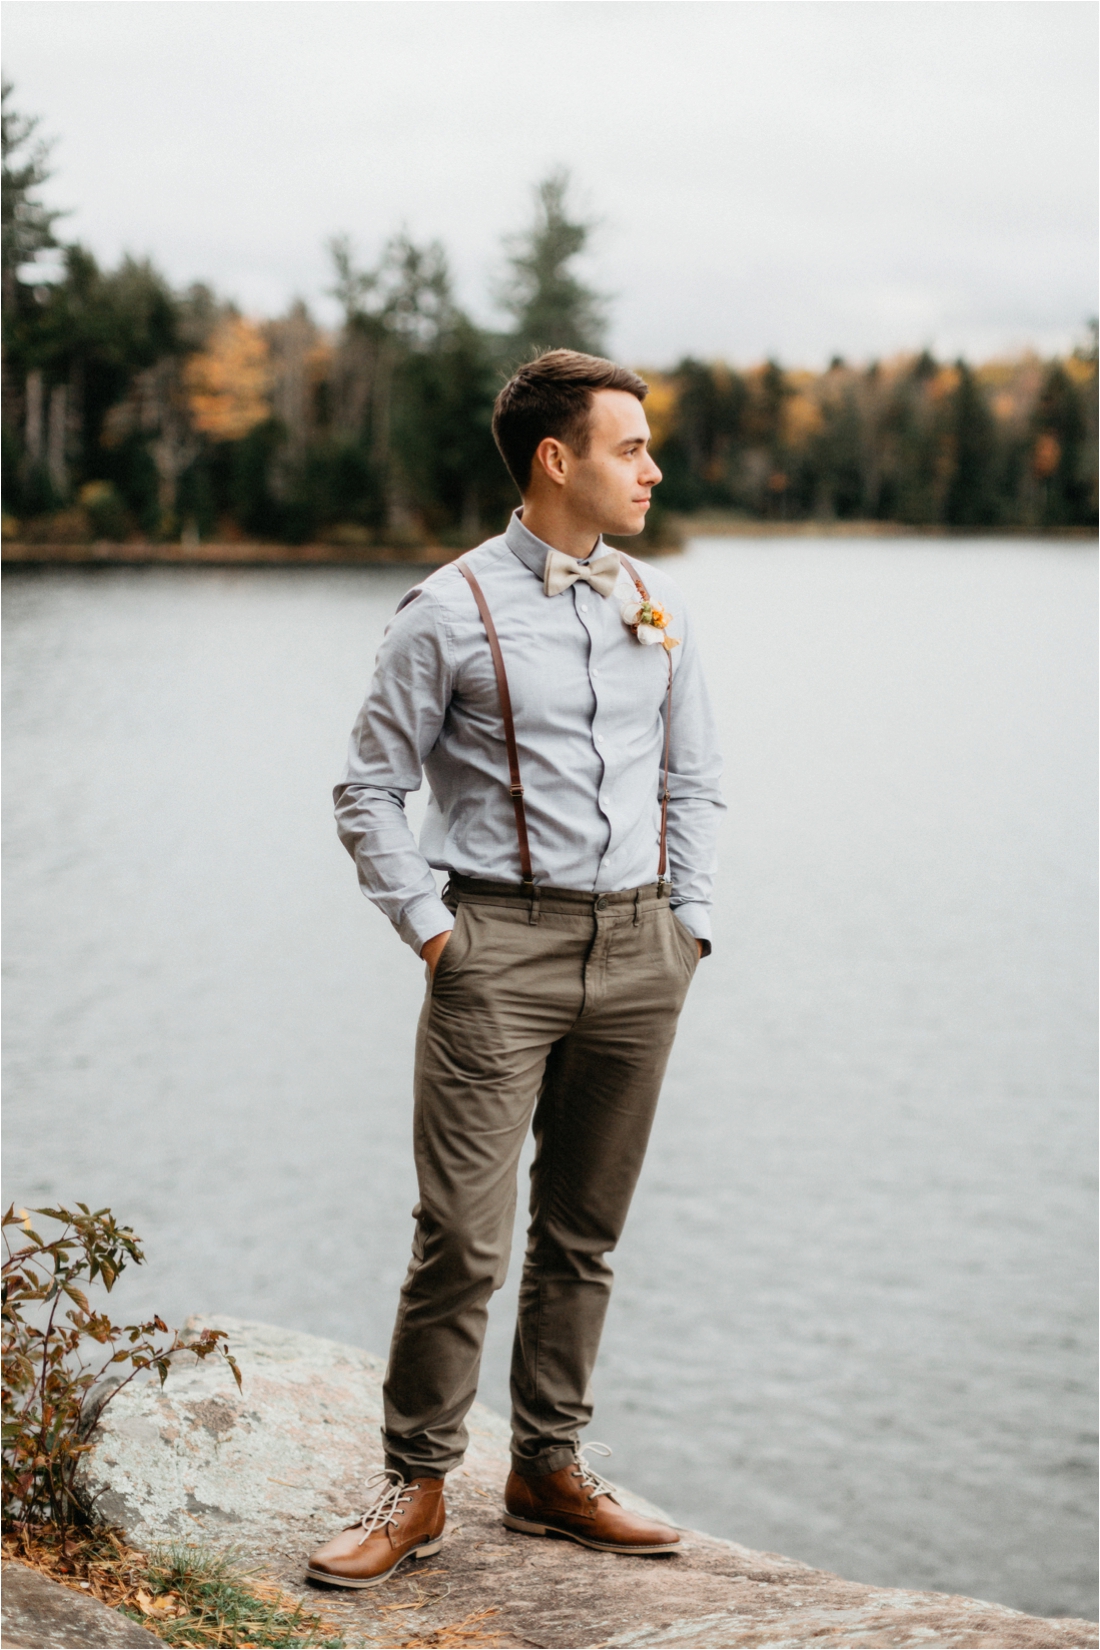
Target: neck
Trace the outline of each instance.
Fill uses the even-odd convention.
[[[586,560],[595,548],[600,532],[588,523],[579,523],[571,517],[570,513],[558,507],[555,499],[524,498],[521,521],[527,530],[544,543],[578,560]]]

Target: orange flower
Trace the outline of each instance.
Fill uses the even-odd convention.
[[[680,643],[665,633],[672,616],[661,605],[648,598],[641,600],[634,600],[624,603],[622,609],[623,620],[632,631],[639,642],[645,645],[653,645],[659,642],[669,651]]]

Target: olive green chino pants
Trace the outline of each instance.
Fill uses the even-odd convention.
[[[402,1290],[384,1389],[384,1439],[387,1463],[408,1476],[442,1476],[460,1464],[468,1439],[464,1419],[475,1396],[489,1299],[506,1277],[515,1215],[518,1161],[533,1113],[536,1151],[531,1173],[530,1221],[511,1371],[514,1466],[527,1477],[557,1471],[572,1460],[578,1431],[592,1416],[591,1380],[613,1277],[606,1259],[621,1234],[641,1166],[680,1011],[698,961],[697,944],[656,887],[601,895],[541,888],[535,901],[514,885],[454,877],[445,898],[457,919],[430,983],[418,1028],[415,1077],[414,1149],[419,1191],[412,1257]]]

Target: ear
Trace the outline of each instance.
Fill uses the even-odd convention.
[[[556,485],[561,486],[565,484],[573,455],[570,448],[558,438],[548,437],[541,441],[534,454],[532,466],[532,474],[538,473]]]

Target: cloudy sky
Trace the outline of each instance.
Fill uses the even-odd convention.
[[[1096,5],[1062,0],[399,0],[8,0],[4,9],[6,73],[55,144],[51,202],[73,209],[63,228],[109,262],[125,251],[151,255],[177,283],[204,277],[253,314],[275,313],[297,294],[331,316],[326,239],[347,230],[366,260],[396,227],[446,243],[462,301],[489,321],[502,237],[529,216],[531,183],[559,164],[572,169],[578,203],[599,223],[586,273],[613,298],[613,350],[634,363],[667,364],[683,354],[818,364],[835,352],[856,359],[921,345],[979,356],[1031,345],[1048,352],[1075,342],[1096,306]]]

